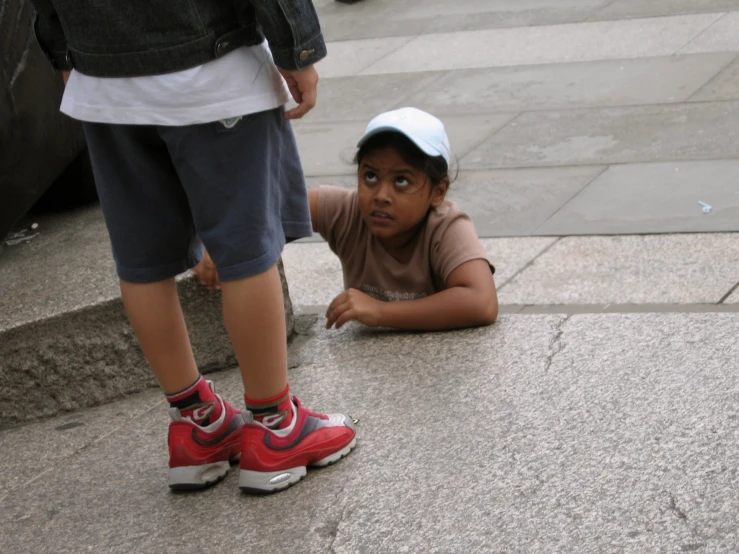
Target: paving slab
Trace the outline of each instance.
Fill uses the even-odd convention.
[[[497,286],[501,287],[536,258],[554,244],[557,239],[549,237],[516,237],[514,238],[483,238],[481,241],[488,255],[489,259],[496,269],[494,278]]]
[[[559,241],[499,292],[499,301],[504,304],[709,303],[717,303],[739,279],[739,234],[735,233],[715,234],[598,237],[566,237]]]
[[[739,59],[737,59],[701,88],[697,93],[690,97],[691,101],[734,100],[739,98]]]
[[[723,302],[726,304],[739,304],[739,288],[735,288],[731,295]]]
[[[297,243],[287,245],[283,253],[286,276],[289,282],[291,298],[295,309],[299,312],[304,311],[308,308],[328,306],[335,297],[344,290],[344,286],[341,265],[337,256],[333,253],[325,242],[315,242],[313,243]]]
[[[303,484],[278,495],[258,498],[240,495],[235,471],[218,487],[199,494],[171,494],[166,491],[166,410],[156,409],[59,463],[33,481],[0,499],[0,528],[7,551],[178,552],[185,543],[188,551],[268,550],[272,552],[594,552],[615,551],[629,553],[680,551],[733,553],[739,545],[736,524],[739,513],[736,483],[738,380],[734,367],[739,351],[737,314],[607,314],[574,316],[508,316],[486,329],[440,334],[381,333],[352,327],[336,333],[320,330],[300,347],[306,363],[290,373],[293,387],[313,407],[320,410],[341,408],[359,418],[359,447],[347,460],[326,470],[311,472]],[[239,399],[238,374],[230,372],[221,389],[228,398]],[[403,420],[403,448],[398,447],[398,430],[388,420]]]
[[[707,162],[679,162],[648,164],[628,164],[611,166],[534,232],[538,234],[566,235],[581,234],[607,234],[730,231],[736,230],[739,214],[739,160],[718,160]],[[711,213],[704,213],[699,200],[711,205]]]
[[[293,305],[297,313],[320,311],[330,303],[344,288],[341,264],[325,242],[297,243],[287,245],[283,253],[285,272],[290,288],[290,294]],[[495,281],[499,286],[506,282],[544,250],[555,242],[555,238],[539,237],[524,237],[520,238],[481,239],[490,260],[496,267]]]
[[[410,74],[396,74],[377,76],[359,76],[336,78],[321,78],[318,87],[318,101],[316,107],[304,118],[304,122],[323,121],[362,121],[366,125],[374,116],[400,105],[413,105],[404,100],[414,92],[430,86],[446,72],[422,72]]]
[[[335,3],[323,2],[317,5],[319,15],[325,36],[332,41],[471,30],[578,22],[583,20],[606,4],[608,0],[561,0],[554,7],[549,0],[459,0],[455,2],[444,0],[390,0],[380,1],[374,0],[347,6]]]
[[[725,14],[704,32],[697,36],[688,44],[679,51],[682,53],[716,52],[723,51],[739,51],[739,37],[737,37],[737,29],[739,29],[739,14],[735,11],[730,13]]]
[[[463,171],[449,189],[448,197],[457,203],[472,218],[479,236],[488,237],[530,234],[600,174],[605,168],[601,166],[485,171]]]
[[[516,310],[512,313],[523,314],[570,314],[627,313],[739,313],[739,305],[725,304],[662,304],[658,303],[642,304],[544,304],[520,305],[506,304],[506,309]]]
[[[361,71],[362,74],[404,73],[420,69],[424,71],[524,65],[663,56],[674,54],[720,18],[722,14],[699,14],[681,16],[515,28],[432,34],[419,36]]]
[[[739,0],[650,0],[646,2],[642,0],[617,0],[609,3],[603,8],[598,10],[589,17],[590,20],[655,17],[670,15],[674,15],[698,13],[709,13],[726,12],[739,10]]]
[[[92,445],[135,419],[146,419],[152,409],[164,410],[164,399],[158,388],[147,388],[143,385],[143,390],[99,407],[50,418],[36,424],[30,424],[19,427],[0,429],[0,450],[4,453],[0,459],[0,498],[52,468],[66,458]]]
[[[625,107],[529,113],[524,113],[484,142],[460,162],[465,169],[488,168],[550,166],[696,160],[739,158],[739,102],[732,101],[634,107]]]
[[[74,312],[91,303],[104,302],[119,297],[120,290],[105,224],[99,207],[91,207],[56,217],[48,216],[27,219],[25,237],[37,236],[27,241],[7,247],[0,260],[0,281],[3,293],[0,297],[0,331],[32,322],[41,317],[53,317],[66,312]],[[38,228],[31,231],[27,223],[36,223]],[[81,256],[73,255],[82,246]]]
[[[363,135],[368,121],[316,122],[306,122],[295,123],[294,128],[305,174],[310,177],[329,175],[346,175],[356,170],[352,162],[356,149],[356,143]],[[444,121],[451,143],[453,156],[461,158],[513,118],[517,114],[487,114],[474,116],[473,115],[444,117]]]
[[[454,114],[573,109],[578,108],[672,103],[685,101],[737,57],[735,53],[714,53],[700,55],[602,61],[517,67],[458,70],[436,75],[444,75],[427,86],[417,87],[417,91],[403,100],[407,103],[435,114]],[[380,82],[390,76],[374,76]],[[354,96],[362,98],[361,90],[356,90]],[[399,74],[406,78],[410,74]]]
[[[358,74],[362,70],[414,39],[412,35],[390,38],[357,40],[334,42],[327,44],[328,56],[316,64],[319,75],[323,78],[338,77]]]

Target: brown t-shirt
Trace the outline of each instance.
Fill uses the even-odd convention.
[[[464,263],[476,259],[487,259],[486,253],[478,238],[472,220],[454,203],[446,199],[440,207],[431,210],[423,227],[419,232],[410,260],[406,263],[399,262],[387,252],[378,239],[371,234],[360,214],[357,192],[331,186],[321,186],[319,190],[317,217],[317,230],[340,259],[343,271],[345,289],[355,288],[375,298],[386,301],[415,299],[425,297],[445,289],[447,279],[454,270]]]

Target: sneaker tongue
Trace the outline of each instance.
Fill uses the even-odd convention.
[[[182,419],[188,420],[200,426],[207,426],[210,422],[211,416],[215,409],[215,402],[203,402],[184,409],[180,409],[180,415]]]

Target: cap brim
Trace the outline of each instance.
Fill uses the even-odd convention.
[[[357,148],[361,148],[368,140],[374,136],[384,132],[396,132],[406,137],[422,151],[429,156],[434,157],[443,157],[447,160],[447,156],[436,149],[424,141],[411,136],[402,129],[394,126],[381,126],[367,133],[361,138],[357,144]]]

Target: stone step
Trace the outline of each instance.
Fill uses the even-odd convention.
[[[93,207],[65,214],[24,221],[25,229],[13,235],[0,260],[0,373],[5,399],[0,408],[0,419],[6,424],[12,424],[104,403],[155,384],[154,378],[142,354],[124,314],[106,231],[99,207]],[[220,293],[209,291],[187,276],[181,276],[178,282],[180,296],[197,362],[203,373],[235,365],[235,358],[222,322]],[[294,323],[287,285],[283,274],[283,284],[288,335],[292,334]],[[32,222],[39,226],[31,230]]]

